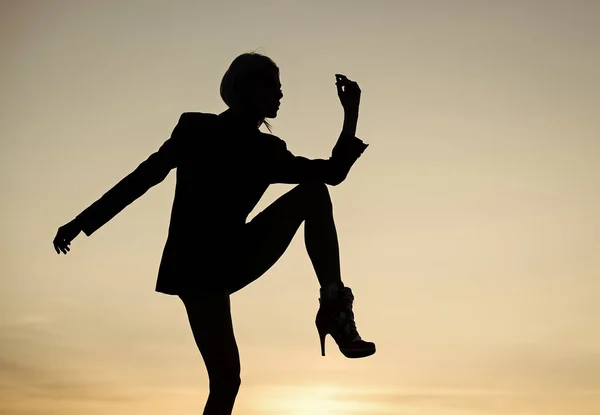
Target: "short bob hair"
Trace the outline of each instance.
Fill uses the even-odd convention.
[[[220,87],[220,96],[229,108],[234,108],[243,106],[247,98],[247,94],[250,86],[261,80],[267,74],[274,72],[279,73],[279,69],[272,59],[266,56],[257,52],[248,52],[240,55],[234,59],[225,73],[222,79]],[[271,126],[264,118],[259,121],[258,127],[264,124],[271,133]]]

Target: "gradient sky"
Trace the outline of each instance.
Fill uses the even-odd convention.
[[[318,306],[318,285],[299,232],[284,256],[264,277],[232,297],[234,323],[242,360],[242,387],[233,413],[241,415],[597,415],[600,411],[600,216],[600,124],[597,117],[600,109],[600,3],[595,1],[374,1],[99,1],[0,1],[1,121],[0,316],[0,415],[200,414],[209,382],[179,298],[153,292],[176,183],[174,172],[89,238],[81,233],[67,256],[56,254],[51,243],[58,227],[72,219],[161,146],[184,111],[220,112],[226,109],[217,92],[222,75],[236,55],[256,49],[272,57],[281,69],[284,98],[272,132],[286,141],[293,153],[315,158],[327,158],[341,128],[342,112],[335,88],[335,72],[359,81],[363,94],[357,135],[371,145],[342,185],[331,189],[340,240],[344,282],[354,290],[357,325],[363,338],[377,342],[378,352],[368,359],[346,360],[328,337],[326,357],[321,357],[314,319]],[[251,216],[292,187],[272,186]]]

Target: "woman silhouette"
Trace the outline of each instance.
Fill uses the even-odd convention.
[[[59,228],[53,244],[57,253],[70,251],[70,243],[82,230],[88,237],[151,187],[162,181],[172,168],[177,168],[177,181],[168,236],[160,266],[155,291],[179,296],[185,307],[194,338],[203,358],[209,375],[210,391],[203,415],[223,415],[231,413],[240,385],[240,361],[230,313],[230,295],[263,275],[283,254],[303,222],[306,248],[320,285],[319,307],[315,321],[324,357],[325,336],[329,333],[347,358],[365,357],[375,353],[375,344],[361,339],[356,328],[352,306],[354,298],[351,289],[341,281],[338,243],[332,205],[327,185],[337,185],[345,179],[351,167],[368,146],[355,136],[360,99],[360,87],[343,75],[336,74],[337,92],[344,110],[344,122],[342,131],[329,159],[309,159],[291,154],[283,140],[258,130],[263,123],[271,130],[265,118],[276,118],[282,94],[278,67],[271,59],[258,53],[243,53],[232,61],[221,82],[221,97],[229,108],[220,114],[189,112],[182,115],[171,136],[162,146],[136,169],[70,222]],[[247,217],[272,182],[298,184],[246,224]]]

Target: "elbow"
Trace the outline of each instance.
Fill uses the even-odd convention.
[[[339,172],[335,172],[337,173],[330,175],[330,177],[324,182],[327,184],[332,186],[336,186],[342,183],[345,179],[347,175]]]
[[[332,186],[336,186],[342,183],[346,178],[350,170],[350,166],[346,164],[341,163],[334,159],[329,159],[329,169],[325,183]]]

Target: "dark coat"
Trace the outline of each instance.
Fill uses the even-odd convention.
[[[222,114],[188,112],[182,114],[169,139],[134,170],[75,218],[85,234],[89,236],[149,189],[164,180],[172,169],[176,168],[176,186],[167,240],[163,252],[156,284],[156,291],[167,294],[178,294],[186,290],[207,288],[219,284],[219,276],[227,271],[227,265],[235,254],[235,242],[249,215],[270,184],[279,183],[297,184],[302,183],[324,183],[335,186],[345,179],[351,167],[367,147],[360,139],[341,134],[329,159],[309,159],[291,154],[284,141],[274,135],[263,133],[257,128],[244,131],[228,122]]]

